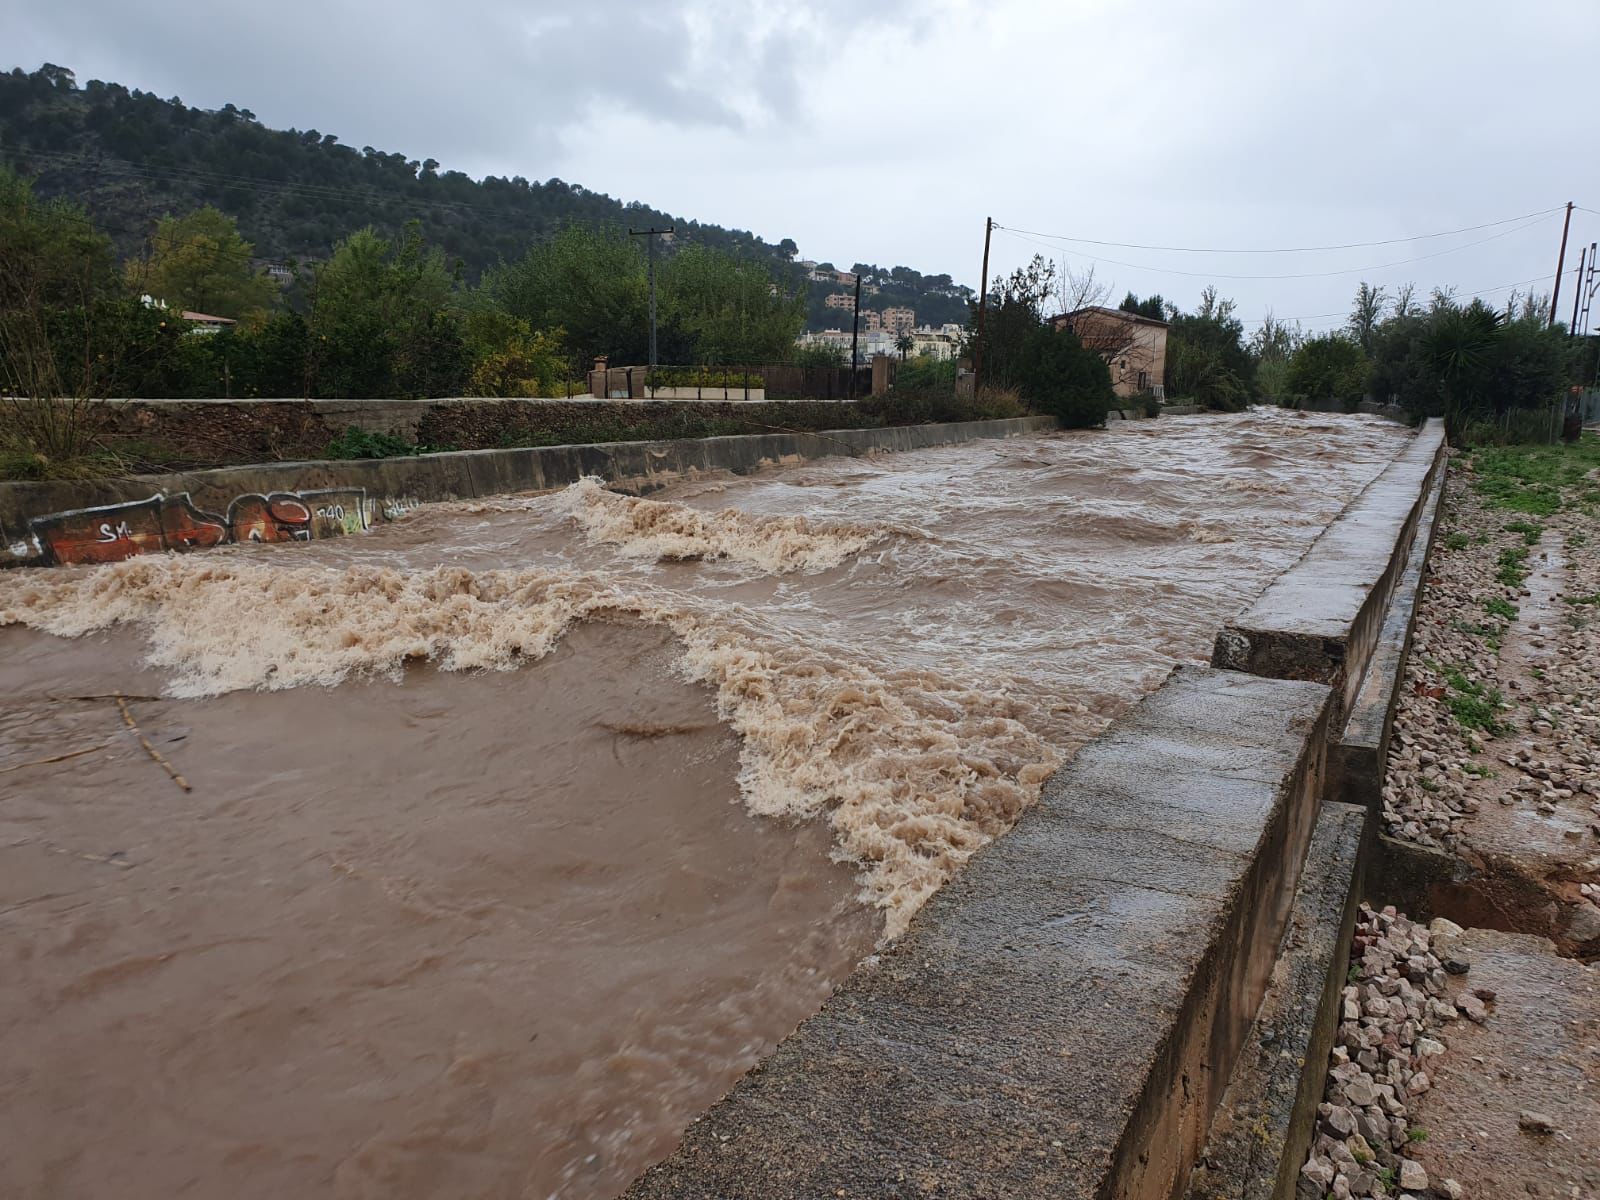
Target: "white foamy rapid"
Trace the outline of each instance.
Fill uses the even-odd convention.
[[[144,558],[90,570],[57,570],[0,578],[0,625],[21,623],[67,638],[127,623],[146,628],[152,664],[172,671],[171,694],[197,698],[237,689],[333,685],[355,674],[397,673],[407,661],[427,660],[446,670],[506,669],[548,653],[573,622],[630,618],[671,628],[683,642],[685,674],[714,688],[720,714],[742,738],[742,789],[752,812],[801,820],[828,812],[839,857],[865,866],[863,900],[886,910],[886,937],[896,937],[916,910],[973,852],[1014,823],[1059,757],[1025,724],[1026,705],[920,671],[884,677],[827,650],[784,635],[747,610],[700,606],[661,590],[628,588],[580,573],[284,567],[222,556]]]
[[[846,523],[819,523],[802,516],[753,517],[732,507],[711,514],[683,505],[629,496],[606,490],[602,479],[590,475],[567,487],[554,501],[557,510],[573,518],[592,544],[614,545],[625,556],[649,559],[694,560],[730,559],[774,574],[831,569],[889,534],[885,529]]]
[[[864,900],[884,909],[889,938],[973,852],[1009,828],[1033,801],[1050,770],[1181,661],[1204,660],[1216,627],[1256,595],[1399,449],[1403,432],[1378,423],[1256,412],[1223,418],[1127,423],[1129,428],[819,463],[727,481],[725,494],[691,482],[655,501],[615,495],[590,478],[552,496],[439,506],[363,536],[280,549],[242,548],[93,568],[0,573],[0,624],[22,623],[68,638],[120,624],[141,626],[175,696],[327,684],[424,660],[446,670],[504,669],[548,654],[577,621],[639,621],[673,630],[682,645],[681,670],[714,689],[720,715],[742,738],[741,789],[752,812],[789,819],[828,815],[838,857],[860,865]],[[594,670],[626,678],[628,661],[595,661]],[[694,501],[738,504],[705,512]]]

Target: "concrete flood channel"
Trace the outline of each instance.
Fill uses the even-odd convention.
[[[695,471],[642,500],[583,481],[558,491],[433,504],[356,537],[0,573],[0,912],[4,912],[0,1192],[33,1196],[1170,1196],[1181,1192],[1217,1115],[1287,1087],[1277,1149],[1292,1158],[1298,1081],[1249,1079],[1249,1027],[1281,964],[1279,936],[1321,898],[1340,926],[1361,839],[1359,809],[1324,802],[1330,757],[1349,736],[1434,475],[1438,439],[1386,421],[1258,411],[789,464],[744,476]]]

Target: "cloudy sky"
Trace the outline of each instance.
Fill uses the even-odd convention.
[[[1357,283],[1447,285],[1500,302],[1512,286],[1549,291],[1566,200],[1591,209],[1575,214],[1566,297],[1579,246],[1600,237],[1599,91],[1591,67],[1600,49],[1600,4],[1593,0],[1307,3],[1290,0],[922,0],[652,0],[453,0],[390,0],[384,5],[327,0],[189,7],[146,0],[0,0],[10,67],[54,63],[210,108],[234,101],[271,126],[312,128],[469,172],[561,178],[691,217],[797,240],[805,258],[907,265],[977,283],[984,217],[998,221],[991,272],[1009,269],[1038,250],[1125,291],[1158,292],[1188,308],[1211,281],[1251,320],[1270,310],[1316,329],[1337,324]],[[1271,249],[1387,241],[1391,244],[1309,253],[1191,253],[1190,249]]]

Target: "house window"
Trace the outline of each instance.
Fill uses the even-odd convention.
[[[1148,372],[1144,371],[1139,371],[1137,379],[1137,387],[1141,392],[1148,390]]]

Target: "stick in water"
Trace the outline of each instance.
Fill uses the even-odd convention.
[[[140,730],[134,720],[124,697],[119,692],[113,696],[120,710],[125,724],[138,738],[148,755],[165,770],[177,785],[186,792],[191,790],[191,785],[154,747]]]

